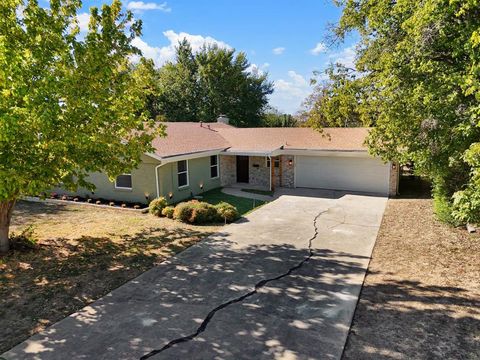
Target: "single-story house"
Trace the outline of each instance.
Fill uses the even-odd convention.
[[[121,201],[146,203],[156,197],[164,196],[171,204],[222,186],[238,186],[269,190],[279,187],[296,188],[316,188],[355,191],[387,195],[396,195],[398,186],[399,168],[396,163],[385,163],[380,159],[369,155],[364,143],[369,130],[365,128],[325,128],[323,133],[309,128],[237,128],[228,124],[228,118],[220,116],[216,123],[182,122],[165,122],[167,137],[153,140],[154,153],[143,154],[141,165],[129,173],[118,176],[112,183],[104,173],[92,173],[89,180],[97,187],[93,194],[85,189],[79,189],[77,195]]]

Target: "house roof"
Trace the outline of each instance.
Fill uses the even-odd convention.
[[[165,123],[167,136],[163,138],[156,138],[153,142],[156,155],[162,158],[215,150],[223,150],[227,152],[258,153],[269,153],[279,149],[290,150],[361,151],[367,151],[364,142],[369,130],[368,128],[324,128],[322,132],[309,128],[236,128],[232,126],[220,123],[176,122]]]
[[[157,137],[152,143],[155,150],[155,155],[164,158],[179,155],[190,154],[213,150],[222,150],[227,148],[231,145],[216,131],[204,124],[196,122],[165,122],[167,137]],[[223,126],[228,127],[229,125],[215,123],[215,128],[219,128]]]

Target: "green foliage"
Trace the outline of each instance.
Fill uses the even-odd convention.
[[[218,222],[222,221],[231,222],[239,218],[239,213],[235,207],[225,202],[222,202],[216,205],[212,205],[206,202],[200,202],[196,200],[192,200],[187,202],[182,202],[177,204],[173,212],[173,218],[177,219],[183,222],[194,224],[204,224]]]
[[[218,217],[217,212],[214,206],[205,202],[201,202],[194,200],[189,201],[180,203],[175,207],[173,217],[183,222],[195,224],[200,224],[211,223],[216,221]]]
[[[262,75],[246,71],[250,65],[244,53],[241,52],[235,55],[235,50],[220,48],[216,46],[206,47],[194,54],[188,41],[184,40],[177,47],[176,61],[165,64],[159,71],[159,90],[156,102],[156,116],[169,121],[197,121],[210,122],[215,120],[219,114],[226,114],[235,126],[258,126],[261,122],[263,111],[268,102],[267,96],[273,92],[273,84],[267,81],[267,75]]]
[[[162,215],[168,218],[173,218],[174,214],[174,207],[170,206],[167,206],[162,209]]]
[[[273,108],[269,108],[263,116],[262,123],[262,127],[296,127],[298,124],[296,119],[291,115],[282,113],[277,110]]]
[[[163,215],[163,211],[164,209],[168,204],[167,200],[163,197],[158,197],[150,202],[149,207],[149,212],[154,215],[159,217],[159,216]]]
[[[337,125],[342,118],[355,119],[365,125],[375,125],[368,139],[368,145],[372,154],[403,163],[413,161],[418,175],[424,175],[433,182],[437,215],[445,220],[465,222],[478,221],[478,202],[480,187],[480,10],[478,0],[375,1],[365,0],[336,0],[337,4],[343,7],[342,17],[334,32],[341,40],[351,31],[359,32],[361,38],[357,46],[356,72],[346,72],[340,67],[330,69],[330,83],[317,102],[315,122],[323,126],[332,124]]]
[[[33,225],[29,225],[18,234],[12,233],[10,239],[11,240],[13,249],[22,251],[36,249],[38,246],[38,242],[35,236],[35,228]]]
[[[75,0],[58,0],[50,2],[50,8],[41,8],[35,0],[27,1],[22,13],[21,0],[5,0],[0,3],[0,201],[27,195],[41,193],[61,182],[65,188],[75,190],[79,185],[92,188],[87,179],[89,172],[102,171],[113,177],[138,165],[142,153],[151,150],[151,141],[159,132],[144,110],[145,98],[144,91],[130,70],[129,58],[139,52],[131,44],[131,40],[140,34],[141,24],[135,20],[130,12],[123,13],[121,1],[114,0],[111,5],[103,5],[101,11],[96,8],[91,8],[89,31],[81,41],[77,36],[76,15],[81,3]]]
[[[228,222],[232,222],[238,219],[240,215],[239,214],[238,210],[232,205],[226,202],[221,202],[217,204],[214,206],[219,217],[222,221]]]
[[[434,200],[433,204],[434,212],[438,219],[444,222],[456,226],[460,224],[457,221],[452,215],[452,208],[453,204],[450,196],[445,193],[443,188],[437,185],[433,190],[433,194]]]
[[[311,80],[312,85],[315,85],[313,92],[303,103],[303,108],[300,113],[300,118],[303,123],[308,126],[317,128],[328,127],[347,127],[370,126],[373,124],[372,114],[363,108],[366,103],[362,98],[366,96],[363,78],[358,78],[354,69],[350,69],[340,64],[332,65],[325,71],[330,79],[319,82],[316,78],[318,74]]]

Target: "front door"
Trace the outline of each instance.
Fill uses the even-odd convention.
[[[242,183],[248,183],[249,181],[249,157],[247,156],[237,156],[236,159],[237,180],[237,182]]]

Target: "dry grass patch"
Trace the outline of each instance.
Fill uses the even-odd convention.
[[[455,229],[436,220],[432,210],[432,201],[428,199],[391,199],[388,203],[354,319],[344,355],[345,359],[480,359],[480,234],[467,234],[464,229]]]
[[[55,204],[19,202],[14,213],[12,230],[17,232],[32,224],[35,226],[35,234],[39,241],[39,248],[29,252],[14,252],[0,259],[0,316],[2,324],[0,328],[0,354],[26,338],[101,297],[110,291],[215,231],[218,227],[210,226],[191,226],[163,218],[158,218],[151,215],[116,209],[101,209],[85,205]]]

